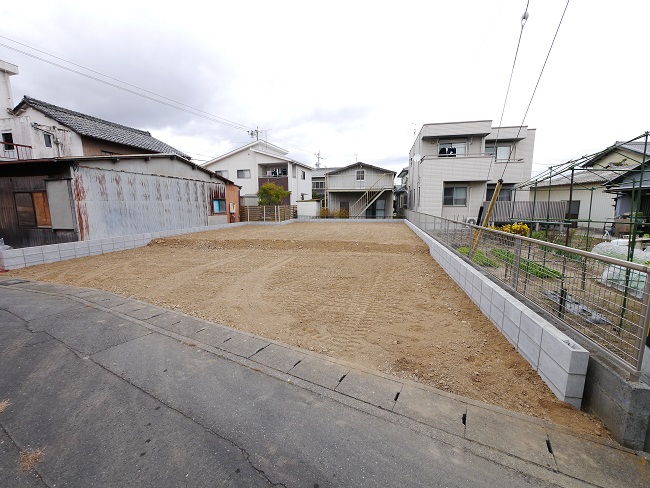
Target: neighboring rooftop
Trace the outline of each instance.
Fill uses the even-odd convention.
[[[14,108],[14,113],[17,114],[26,107],[30,107],[44,114],[71,129],[79,135],[107,141],[145,150],[156,153],[172,153],[187,159],[191,159],[188,155],[151,136],[149,132],[129,127],[94,117],[38,100],[24,95],[22,101]]]

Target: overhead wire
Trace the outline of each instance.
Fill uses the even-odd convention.
[[[564,10],[560,19],[550,46],[533,91],[530,98],[529,102],[519,127],[516,138],[520,137],[519,136],[535,95],[545,68],[549,58],[558,34],[561,26],[568,7],[571,0],[567,0]],[[510,161],[510,156],[504,166],[501,178],[505,175],[505,173],[507,166]]]
[[[521,18],[521,25],[513,62],[505,96],[501,114],[497,128],[497,132],[494,144],[495,150],[495,156],[494,160],[496,161],[496,155],[500,131],[503,119],[511,85],[519,52],[525,24],[528,18],[528,8],[531,0],[528,0],[526,6],[524,13]],[[487,180],[489,180],[489,175],[492,169],[492,160],[491,158],[488,170]],[[486,190],[485,196],[487,196],[487,185]],[[508,159],[510,159],[510,153]]]
[[[1,46],[24,55],[100,83],[149,100],[228,127],[247,132],[256,131],[256,129],[199,109],[165,96],[105,74],[64,58],[0,34],[0,38],[5,39],[22,46],[89,72],[87,73],[36,55],[32,53],[1,42]],[[278,142],[282,144],[304,152],[311,153],[309,149],[301,147],[278,138],[267,138]]]

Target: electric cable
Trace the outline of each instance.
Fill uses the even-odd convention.
[[[242,124],[207,112],[127,82],[76,63],[8,37],[0,35],[3,38],[32,50],[82,69],[99,76],[92,75],[39,56],[34,54],[0,42],[1,46],[37,60],[114,88],[187,113],[232,128],[248,132],[257,130]],[[301,147],[278,138],[266,138],[272,140],[306,153],[313,153],[309,149]],[[98,76],[106,78],[106,79],[99,78]]]
[[[536,83],[532,94],[518,130],[516,138],[518,138],[520,134],[527,115],[531,106],[533,99],[535,95],[543,74],[544,70],[549,58],[561,26],[568,7],[570,0],[567,0],[566,4],[559,22],[555,33],[547,54]],[[505,172],[510,161],[510,156],[504,166],[501,178],[505,175]]]

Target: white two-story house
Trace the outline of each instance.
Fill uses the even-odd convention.
[[[202,166],[240,185],[243,205],[258,205],[257,193],[261,185],[271,182],[282,187],[290,192],[290,196],[281,203],[295,205],[297,201],[312,199],[312,167],[286,157],[289,152],[264,140],[257,140],[209,161]]]
[[[460,220],[477,218],[483,201],[491,200],[498,178],[504,179],[499,200],[512,200],[516,196],[512,190],[514,184],[530,179],[532,168],[535,130],[527,127],[492,127],[492,120],[427,124],[423,125],[410,151],[408,173],[408,209],[433,215]],[[528,191],[516,191],[517,200],[528,200]]]
[[[393,213],[394,188],[395,172],[361,162],[357,162],[348,166],[339,168],[333,168],[324,174],[323,188],[324,198],[324,205],[330,213],[340,212],[347,213],[351,217],[380,218],[391,218]]]

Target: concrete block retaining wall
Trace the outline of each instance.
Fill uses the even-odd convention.
[[[476,269],[408,221],[405,223],[429,246],[431,255],[448,274],[467,294],[470,298],[501,332],[520,354],[538,373],[543,380],[559,399],[580,408],[582,400],[589,358],[589,352],[556,328],[549,322],[522,303]]]
[[[0,270],[11,270],[39,264],[51,263],[64,260],[145,246],[154,238],[158,238],[246,225],[266,226],[273,225],[287,225],[297,220],[291,219],[279,222],[274,221],[260,222],[256,221],[204,226],[117,237],[85,241],[78,241],[60,244],[5,250],[0,250]],[[380,222],[403,223],[403,219],[355,219],[354,222]],[[342,219],[321,219],[301,218],[300,221],[341,223]]]
[[[125,236],[84,241],[80,241],[51,245],[5,250],[0,250],[0,270],[9,270],[81,257],[89,256],[145,246],[153,239],[164,237],[244,225],[278,225],[278,223],[250,222],[252,223],[237,223],[212,225]],[[291,221],[284,221],[283,224]]]

